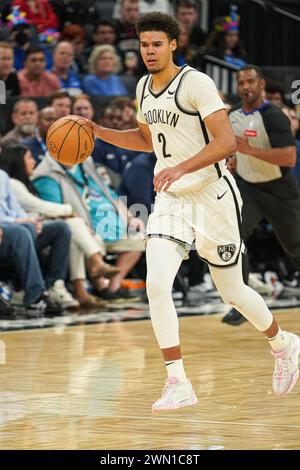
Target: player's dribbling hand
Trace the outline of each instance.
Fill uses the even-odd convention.
[[[93,134],[94,138],[98,138],[97,137],[101,138],[100,135],[99,131],[101,130],[101,126],[98,125],[94,122],[93,121],[86,118],[85,117],[87,124],[91,127]]]
[[[153,180],[154,188],[155,192],[164,191],[164,192],[168,190],[168,189],[171,185],[173,183],[182,177],[184,173],[182,169],[181,169],[179,165],[177,165],[177,166],[165,169],[159,172],[155,175]]]

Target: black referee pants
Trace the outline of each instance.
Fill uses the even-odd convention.
[[[242,217],[242,236],[245,241],[249,238],[253,230],[264,217],[272,226],[275,234],[283,249],[293,262],[298,270],[300,270],[300,195],[297,183],[290,173],[277,180],[265,183],[248,183],[237,175],[236,180],[243,200]]]

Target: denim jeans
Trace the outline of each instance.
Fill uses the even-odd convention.
[[[69,259],[69,251],[71,236],[71,231],[67,223],[61,220],[54,220],[52,221],[47,221],[42,223],[42,234],[37,234],[33,224],[24,224],[23,227],[25,227],[31,235],[32,239],[36,246],[37,251],[39,255],[43,249],[49,247],[50,251],[49,261],[44,276],[47,289],[51,287],[57,279],[65,280],[67,276],[68,263]]]
[[[26,306],[31,304],[37,297],[45,291],[45,285],[36,251],[36,248],[28,230],[24,227],[18,224],[12,223],[0,223],[0,228],[2,228],[4,233],[2,241],[0,245],[0,264],[2,262],[11,261],[14,267],[14,269],[21,283],[21,288],[24,289],[25,293],[23,301]]]

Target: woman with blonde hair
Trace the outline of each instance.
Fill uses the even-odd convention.
[[[117,74],[121,68],[121,64],[119,56],[118,56],[114,47],[110,45],[101,45],[93,48],[88,61],[90,74],[86,76],[83,82],[83,90],[90,95],[117,96],[128,95],[128,91],[121,79]]]

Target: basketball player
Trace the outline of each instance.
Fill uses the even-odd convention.
[[[138,129],[119,131],[104,128],[91,122],[95,136],[108,142],[129,149],[150,152],[154,150],[157,157],[154,181],[154,188],[157,193],[154,212],[150,215],[147,231],[147,286],[152,324],[165,362],[168,377],[161,397],[152,405],[152,412],[168,411],[197,403],[197,399],[192,386],[186,376],[181,355],[177,316],[171,294],[174,278],[194,239],[198,253],[208,263],[213,280],[223,300],[238,309],[267,338],[275,358],[275,367],[273,379],[273,391],[279,396],[291,391],[298,379],[298,358],[300,350],[300,338],[292,333],[281,331],[260,295],[244,284],[242,277],[241,260],[243,245],[239,232],[241,221],[240,217],[241,199],[234,180],[225,167],[224,159],[235,151],[236,141],[222,101],[212,80],[204,74],[188,66],[177,67],[171,59],[176,46],[180,30],[175,18],[159,13],[149,13],[140,18],[137,23],[141,54],[150,75],[141,78],[137,86],[138,112]]]

